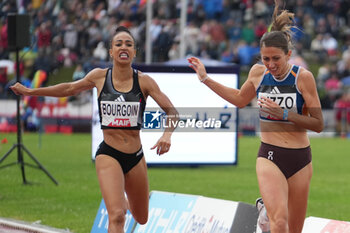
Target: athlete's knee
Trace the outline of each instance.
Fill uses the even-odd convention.
[[[142,224],[146,224],[148,220],[148,211],[144,212],[146,213],[141,213],[133,215],[134,218],[136,222],[137,222],[142,225]]]
[[[288,221],[286,217],[278,217],[274,219],[270,219],[270,223],[271,231],[272,233],[276,232],[277,233],[288,232]]]
[[[108,212],[109,220],[109,224],[116,225],[120,225],[124,226],[126,218],[125,216],[126,214],[126,209],[121,208],[117,208],[113,210]]]

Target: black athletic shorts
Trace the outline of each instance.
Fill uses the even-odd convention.
[[[272,145],[261,142],[261,145],[258,153],[258,157],[262,157],[268,159],[274,163],[275,163],[285,176],[288,179],[311,162],[312,160],[311,150],[310,146],[303,148],[296,148],[298,149],[290,148],[285,148]]]
[[[115,149],[110,146],[103,141],[102,142],[99,146],[96,153],[96,157],[101,154],[104,154],[110,156],[118,161],[122,169],[124,174],[125,174],[129,171],[135,166],[137,165],[142,158],[144,154],[143,153],[142,147],[135,153],[130,153],[132,154],[122,152]]]

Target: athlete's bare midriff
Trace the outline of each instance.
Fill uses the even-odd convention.
[[[310,143],[307,135],[307,131],[298,127],[292,123],[291,124],[287,123],[271,122],[260,121],[261,137],[261,141],[265,143],[286,148],[304,148],[310,145]]]
[[[106,143],[110,146],[122,152],[127,153],[133,153],[137,151],[141,148],[140,131],[141,130],[137,130],[115,129],[103,129],[103,134],[105,143]]]

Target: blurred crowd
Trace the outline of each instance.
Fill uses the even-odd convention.
[[[7,0],[3,0],[0,4],[0,60],[7,60],[12,58],[7,48],[7,14],[11,12],[26,13],[32,15],[31,28],[32,44],[29,50],[34,55],[33,62],[29,63],[32,70],[31,74],[40,69],[49,73],[63,66],[77,66],[73,79],[79,79],[92,68],[106,64],[108,60],[109,41],[117,25],[124,25],[130,29],[136,40],[138,51],[136,62],[145,62],[146,0]],[[295,13],[295,23],[298,28],[294,30],[294,51],[293,62],[305,66],[318,66],[315,75],[320,93],[323,108],[332,108],[337,105],[337,101],[347,99],[350,85],[350,1],[346,0],[280,0],[281,7]],[[243,71],[259,60],[259,39],[268,30],[274,5],[274,0],[188,0],[187,19],[187,24],[184,31],[186,46],[186,55],[192,55],[224,62],[240,64]],[[179,59],[181,0],[153,0],[153,17],[150,29],[153,48],[152,55],[152,62],[162,62]],[[5,66],[0,66],[0,97],[8,83]]]

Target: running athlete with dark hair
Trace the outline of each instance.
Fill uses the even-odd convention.
[[[143,115],[147,97],[151,96],[169,117],[176,117],[177,113],[170,100],[160,89],[155,81],[149,76],[130,67],[136,54],[135,41],[128,29],[124,27],[118,27],[111,41],[109,53],[113,61],[113,67],[106,69],[96,68],[89,72],[83,79],[73,82],[57,84],[53,86],[31,89],[25,87],[18,82],[10,88],[18,95],[49,96],[62,97],[75,95],[82,91],[97,88],[98,95],[99,111],[104,140],[100,145],[96,154],[96,169],[102,195],[106,205],[109,217],[108,233],[117,233],[124,232],[125,215],[128,208],[137,222],[144,225],[148,219],[149,191],[146,162],[143,154],[140,136],[140,130],[143,120]],[[166,129],[161,137],[152,148],[160,155],[169,151],[171,144],[171,136],[174,129],[170,127]]]
[[[262,64],[255,64],[251,69],[245,82],[239,90],[224,86],[208,77],[206,70],[200,59],[193,57],[188,59],[190,65],[196,72],[199,80],[224,99],[240,108],[245,107],[256,96],[260,110],[261,143],[256,164],[256,170],[260,191],[270,223],[271,233],[301,233],[306,213],[309,189],[312,172],[311,153],[310,144],[307,134],[307,130],[318,132],[323,131],[323,116],[314,78],[311,72],[302,67],[288,63],[292,52],[291,47],[291,32],[290,28],[293,22],[294,14],[284,11],[280,12],[276,1],[270,32],[265,33],[260,41],[261,56]]]

